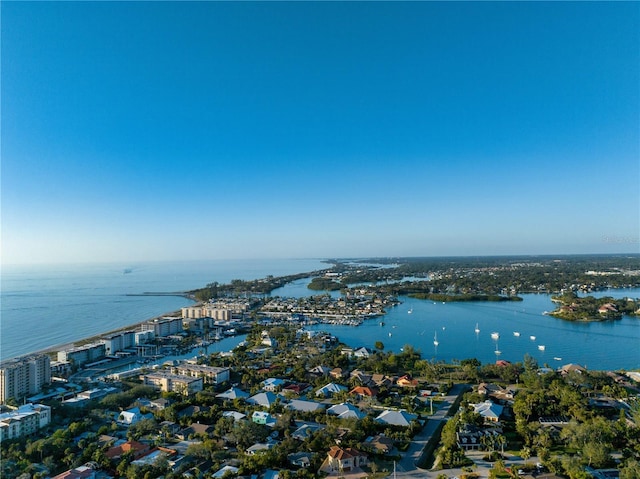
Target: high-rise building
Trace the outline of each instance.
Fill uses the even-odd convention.
[[[5,403],[12,398],[18,401],[29,395],[37,394],[41,389],[43,385],[51,383],[51,374],[50,359],[48,355],[44,354],[34,354],[7,360],[0,362],[0,403]]]

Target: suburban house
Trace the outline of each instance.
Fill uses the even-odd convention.
[[[225,391],[216,395],[216,397],[224,400],[245,399],[249,397],[249,394],[239,389],[233,387]]]
[[[340,403],[342,404],[337,404],[331,407],[327,410],[327,414],[337,416],[342,419],[349,418],[362,419],[367,415],[354,405],[347,403]]]
[[[398,426],[402,426],[406,427],[410,425],[412,421],[417,420],[418,416],[403,410],[396,411],[392,410],[385,410],[379,415],[375,419],[377,422],[385,424]]]
[[[247,403],[261,406],[267,408],[276,403],[280,399],[272,392],[263,392],[255,395],[247,399]]]
[[[323,469],[328,472],[342,472],[353,471],[369,463],[367,455],[353,448],[341,448],[338,446],[332,446],[327,454],[328,456],[323,465]]]
[[[498,422],[503,411],[504,407],[488,400],[481,403],[476,404],[472,405],[474,408],[474,412],[478,413],[483,417],[485,421]]]
[[[259,411],[255,411],[252,415],[252,421],[257,424],[262,424],[272,427],[276,424],[276,419],[267,412]]]
[[[146,444],[141,443],[136,441],[127,441],[127,442],[117,446],[112,447],[105,452],[106,457],[113,460],[118,459],[122,456],[127,453],[131,453],[134,460],[144,456],[151,450],[151,446]]]
[[[321,388],[316,392],[316,396],[332,397],[333,395],[344,391],[348,391],[347,387],[337,384],[333,383],[329,383]]]
[[[376,388],[372,388],[364,386],[358,386],[354,388],[348,393],[351,395],[356,396],[356,398],[360,400],[365,398],[369,398],[369,399],[377,397],[378,392]]]
[[[402,375],[396,382],[397,385],[401,387],[405,387],[414,388],[418,386],[418,381],[410,376],[408,375]]]
[[[123,425],[129,426],[135,424],[144,418],[138,406],[125,411],[122,411],[119,415],[117,419],[117,423]]]
[[[381,454],[385,455],[391,453],[394,447],[394,443],[393,439],[382,434],[377,434],[379,435],[369,437],[364,441],[363,446],[377,454]]]
[[[324,410],[326,407],[326,405],[318,402],[302,400],[291,400],[285,407],[288,409],[301,412],[314,412]]]
[[[262,382],[261,386],[264,391],[272,392],[276,392],[280,390],[284,386],[285,382],[283,379],[275,378],[268,378]]]

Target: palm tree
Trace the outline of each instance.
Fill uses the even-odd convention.
[[[500,434],[499,435],[495,437],[495,440],[496,444],[500,445],[501,449],[501,454],[504,455],[504,447],[507,443],[506,437],[504,435]]]

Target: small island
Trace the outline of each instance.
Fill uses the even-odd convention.
[[[551,297],[553,302],[559,304],[559,308],[548,314],[554,317],[570,321],[599,321],[621,319],[624,314],[640,316],[640,309],[636,301],[630,298],[616,299],[609,297],[596,298],[592,296],[580,297],[573,291],[568,291],[560,295]]]

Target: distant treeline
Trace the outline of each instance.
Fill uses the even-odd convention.
[[[455,294],[455,295],[436,293],[413,293],[408,296],[419,299],[431,300],[438,302],[456,302],[479,301],[490,301],[494,302],[509,301],[522,301],[522,297],[514,296],[486,295],[480,294]]]

